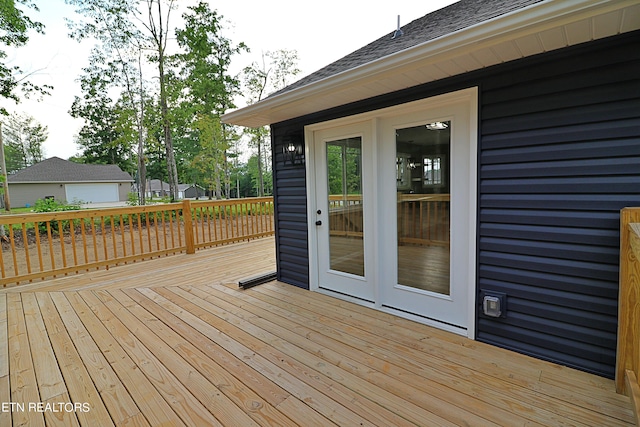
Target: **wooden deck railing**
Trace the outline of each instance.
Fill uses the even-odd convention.
[[[399,244],[430,245],[448,245],[450,240],[450,221],[449,216],[450,194],[403,194],[398,196],[397,204],[398,232]],[[329,196],[329,217],[330,231],[332,235],[355,236],[362,236],[363,214],[362,197],[358,195],[351,195],[345,198],[341,196]]]
[[[75,273],[181,252],[192,253],[201,248],[274,235],[273,214],[273,198],[258,198],[208,201],[185,201],[178,203],[103,209],[91,209],[50,213],[36,213],[0,216],[1,249],[0,254],[0,285],[4,286]]]
[[[329,228],[331,235],[350,236],[362,236],[363,228],[363,207],[361,195],[350,195],[345,197],[340,195],[329,195]]]
[[[618,335],[616,374],[616,385],[618,392],[628,394],[634,406],[636,417],[636,423],[640,425],[640,385],[638,381],[640,377],[640,208],[626,208],[621,211],[620,283],[619,300]]]
[[[450,240],[450,220],[449,216],[450,194],[404,194],[398,196],[398,235],[399,243],[404,244],[433,245],[448,245]]]

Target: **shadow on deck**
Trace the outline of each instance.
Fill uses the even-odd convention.
[[[117,425],[262,426],[328,426],[537,425],[620,426],[634,423],[628,397],[616,395],[613,381],[510,352],[366,308],[276,282],[245,290],[238,289],[238,279],[274,270],[275,261],[273,237],[200,251],[193,255],[176,255],[0,291],[0,426],[72,425],[95,426]]]

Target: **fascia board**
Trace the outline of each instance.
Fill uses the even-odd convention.
[[[579,0],[575,1],[548,1],[536,4],[466,28],[334,75],[294,90],[270,97],[258,103],[224,114],[221,119],[226,123],[252,127],[257,127],[300,116],[298,105],[327,97],[348,87],[378,80],[382,77],[400,73],[405,70],[436,63],[481,49],[581,20],[637,5],[634,0],[619,1],[601,0]],[[370,93],[372,97],[382,93]]]

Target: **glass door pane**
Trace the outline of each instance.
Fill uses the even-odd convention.
[[[328,201],[330,269],[359,276],[364,276],[364,240],[362,186],[362,137],[356,137],[326,142],[327,158]]]
[[[398,233],[397,237],[398,267],[398,284],[446,295],[450,295],[450,150],[451,121],[446,121],[400,129],[396,129],[396,177]]]

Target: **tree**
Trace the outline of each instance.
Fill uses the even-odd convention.
[[[150,98],[145,104],[144,125],[146,130],[145,139],[145,155],[147,167],[147,176],[151,179],[158,179],[167,182],[166,174],[168,169],[166,163],[166,148],[163,141],[163,135],[162,120],[160,114],[158,97]]]
[[[160,93],[160,105],[162,121],[164,142],[166,151],[166,160],[167,164],[168,180],[170,188],[170,195],[172,202],[178,198],[178,177],[177,166],[173,144],[170,119],[168,106],[167,83],[167,77],[165,73],[165,68],[167,64],[167,55],[166,51],[167,45],[169,28],[168,24],[171,12],[174,8],[174,0],[146,0],[147,8],[147,21],[140,21],[150,34],[154,49],[154,53],[153,57],[158,66]]]
[[[21,9],[16,6],[16,2],[23,7],[37,11],[37,7],[28,0],[1,0],[0,5],[0,44],[9,47],[22,47],[28,42],[28,30],[34,30],[40,33],[44,33],[44,27],[41,23],[31,20]],[[7,58],[7,53],[0,49],[0,97],[19,102],[19,96],[14,92],[17,88],[21,89],[26,97],[33,93],[42,94],[48,94],[52,87],[48,85],[38,86],[27,80],[33,73],[26,73],[18,66],[9,67],[2,61]],[[0,114],[9,114],[4,107],[0,107]]]
[[[224,163],[225,152],[228,147],[224,135],[222,124],[219,119],[210,115],[200,115],[196,121],[195,125],[199,131],[201,144],[201,151],[192,161],[192,167],[198,171],[206,186],[209,191],[213,191],[217,199],[221,197],[222,189],[222,180],[224,172],[221,167]]]
[[[361,176],[358,172],[361,168],[361,146],[356,140],[348,139],[347,140],[329,143],[327,145],[327,154],[328,186],[330,195],[350,195],[361,194]]]
[[[201,2],[190,8],[183,15],[185,28],[176,30],[176,40],[183,52],[173,56],[172,62],[179,65],[180,70],[179,75],[181,101],[180,106],[186,126],[191,132],[184,132],[183,142],[192,144],[191,150],[182,148],[184,152],[193,152],[202,162],[202,153],[212,154],[210,144],[202,132],[202,123],[220,123],[219,117],[230,108],[234,108],[233,97],[239,93],[240,85],[238,78],[230,75],[229,70],[232,57],[244,50],[248,50],[244,43],[233,45],[230,39],[223,36],[222,18],[215,10],[211,10],[206,2]],[[222,162],[215,166],[221,172],[215,175],[222,181],[216,184],[216,197],[221,197],[223,193],[228,197],[230,193],[231,169],[228,160],[227,152],[237,138],[233,129],[226,125],[221,125],[220,139],[215,146],[224,150],[220,155],[210,156],[208,160]]]
[[[248,104],[253,104],[260,101],[267,95],[285,87],[289,82],[289,78],[296,76],[300,71],[297,67],[297,51],[283,49],[279,51],[263,53],[262,64],[255,63],[244,69],[244,79]],[[257,195],[261,197],[265,195],[265,185],[264,172],[269,158],[266,142],[270,133],[267,127],[245,129],[245,133],[249,136],[250,146],[255,147],[257,151],[257,160],[258,180]]]
[[[76,138],[76,142],[82,149],[83,160],[88,163],[113,164],[118,164],[122,170],[129,171],[135,169],[132,154],[136,139],[135,129],[135,120],[131,117],[136,114],[128,108],[130,103],[125,94],[118,102],[112,100],[109,94],[112,82],[109,73],[104,73],[101,68],[92,65],[85,68],[79,80],[84,94],[82,97],[76,96],[71,107],[70,113],[72,117],[84,119],[84,123]]]
[[[120,87],[123,91],[122,102],[135,126],[137,143],[137,171],[139,204],[145,204],[146,165],[144,151],[144,135],[143,122],[145,95],[144,81],[142,73],[142,64],[143,52],[148,42],[133,22],[139,14],[137,0],[65,0],[70,4],[77,7],[77,13],[89,19],[88,21],[68,22],[71,37],[79,41],[94,37],[101,44],[93,49],[89,67],[85,68],[85,74],[92,75],[98,81],[102,75],[108,82],[105,87]],[[82,89],[87,90],[87,85]]]
[[[13,172],[27,167],[44,160],[44,153],[43,144],[46,140],[48,136],[47,127],[39,123],[31,115],[13,113],[8,119],[5,124],[4,131],[5,157],[7,172]]]

